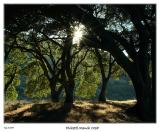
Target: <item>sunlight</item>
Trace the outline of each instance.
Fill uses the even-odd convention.
[[[79,44],[83,36],[84,32],[84,27],[85,29],[84,25],[80,24],[79,26],[75,26],[74,28],[73,37],[73,44]]]
[[[127,54],[126,50],[123,50],[123,53],[126,54],[124,55],[128,57],[128,52]]]

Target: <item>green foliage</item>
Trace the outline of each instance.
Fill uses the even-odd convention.
[[[22,69],[21,68],[22,66],[26,61],[28,57],[28,54],[26,53],[21,52],[19,49],[12,49],[11,52],[10,52],[5,64],[5,71],[4,76],[5,86],[7,90],[6,93],[6,100],[16,100],[18,96],[18,88],[21,82],[20,78],[20,74]],[[8,85],[9,83],[9,87]]]
[[[12,85],[11,84],[7,90],[5,98],[5,100],[9,101],[7,100],[11,101],[15,101],[17,99],[18,95],[18,94],[16,89],[17,88]]]
[[[83,76],[81,76],[77,77],[78,82],[79,80],[79,85],[76,89],[76,91],[75,95],[80,97],[82,98],[89,99],[94,97],[96,92],[97,87],[100,81],[100,76],[98,72],[99,71],[94,71],[93,73],[93,68],[87,68],[87,69],[83,74]]]
[[[25,95],[30,98],[40,98],[47,97],[50,93],[49,83],[47,79],[44,75],[42,68],[40,66],[38,61],[34,59],[30,60],[28,64],[25,67],[24,75],[27,77],[26,80],[26,82]]]
[[[12,49],[12,51],[11,51],[7,60],[7,62],[14,64],[18,66],[19,64],[19,66],[23,64],[27,61],[28,55],[28,53],[22,52],[21,53],[20,49]]]
[[[18,96],[17,89],[18,86],[20,85],[19,74],[18,75],[19,69],[20,67],[15,66],[14,64],[8,63],[9,64],[5,64],[5,75],[4,82],[5,80],[5,85],[10,81],[11,77],[11,76],[15,76],[14,77],[12,81],[8,87],[6,92],[6,96],[5,99],[8,100],[16,100]]]
[[[7,63],[9,64],[5,64],[5,82],[7,82],[10,76],[11,75],[15,73],[15,72],[19,70],[16,70],[19,68],[15,65],[11,63]]]
[[[27,82],[25,92],[26,96],[30,98],[42,98],[47,97],[50,93],[50,88],[49,88],[47,79],[43,76],[44,77],[42,77],[38,79],[31,80]]]

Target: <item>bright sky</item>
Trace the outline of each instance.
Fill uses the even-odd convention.
[[[80,24],[79,25],[74,27],[73,38],[73,44],[79,44],[81,39],[82,39],[82,38],[84,34],[84,27],[85,29],[84,25]]]

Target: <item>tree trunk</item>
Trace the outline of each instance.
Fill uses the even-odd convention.
[[[60,95],[63,89],[63,86],[60,86],[58,90],[51,90],[51,98],[53,102],[59,102],[60,98]]]
[[[60,101],[59,100],[59,96],[56,90],[56,81],[55,83],[54,79],[50,79],[50,83],[51,97],[51,101],[56,102]]]
[[[152,105],[156,102],[153,102],[151,98],[152,98],[153,91],[151,89],[151,82],[150,84],[151,80],[148,78],[144,79],[142,76],[141,72],[137,70],[131,70],[134,71],[132,74],[129,74],[131,78],[133,85],[134,86],[136,95],[137,103],[133,108],[128,109],[128,111],[127,112],[136,114],[137,115],[144,121],[147,122],[155,122],[155,118],[154,113],[155,115],[155,110],[153,106]]]
[[[149,93],[149,91],[150,87],[148,86],[144,87],[141,83],[137,83],[137,80],[136,82],[132,80],[133,83],[135,88],[137,99],[137,103],[132,109],[131,107],[131,111],[137,113],[138,116],[143,120],[147,122],[154,122],[155,120],[153,116],[154,112],[155,113],[152,109],[152,103],[155,103],[151,101],[151,93]],[[138,92],[139,91],[141,92]],[[145,92],[142,92],[143,91]]]
[[[65,88],[66,98],[65,99],[65,103],[73,103],[74,97],[74,82],[68,82],[68,84]]]
[[[106,101],[106,87],[109,79],[105,78],[104,78],[102,82],[101,92],[100,93],[99,97],[99,101],[104,102]]]

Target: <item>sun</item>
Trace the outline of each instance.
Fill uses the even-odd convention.
[[[82,39],[82,38],[84,34],[84,25],[80,24],[80,25],[74,27],[73,38],[73,44],[79,44]]]

